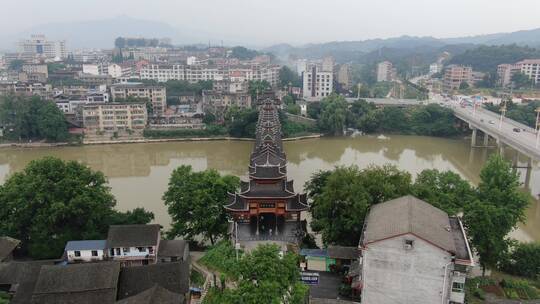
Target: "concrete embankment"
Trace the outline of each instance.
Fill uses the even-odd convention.
[[[133,139],[126,139],[124,140],[120,139],[114,140],[92,141],[84,141],[83,143],[86,145],[113,144],[143,143],[148,143],[171,142],[189,142],[212,141],[255,141],[251,138],[221,137],[206,137],[204,138],[173,138],[151,139],[147,138]],[[293,141],[306,139],[319,138],[323,135],[320,134],[312,134],[314,135],[309,135],[290,138],[284,138],[283,141]]]

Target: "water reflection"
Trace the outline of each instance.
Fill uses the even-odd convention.
[[[117,207],[122,210],[131,209],[139,206],[144,207],[154,212],[158,223],[168,227],[169,219],[166,209],[161,200],[162,195],[166,189],[169,177],[173,169],[183,164],[192,165],[196,171],[213,168],[225,173],[245,177],[247,170],[247,163],[253,142],[229,141],[214,142],[186,142],[95,146],[31,149],[0,149],[0,182],[4,181],[9,174],[23,169],[29,161],[49,155],[68,160],[76,160],[87,164],[94,169],[102,171],[108,177],[113,192],[118,202]],[[491,153],[495,153],[496,149],[471,149],[468,141],[425,137],[391,135],[385,138],[373,136],[364,136],[353,138],[326,138],[283,143],[289,162],[288,172],[289,178],[294,179],[297,191],[301,191],[306,180],[315,172],[322,169],[330,169],[338,165],[357,165],[362,168],[372,164],[380,165],[390,163],[397,165],[400,169],[409,171],[414,176],[424,169],[452,170],[474,183],[478,182],[480,170]],[[527,223],[512,235],[524,240],[540,240],[540,210],[539,203],[536,199],[527,211]],[[535,162],[531,173],[530,192],[536,195],[540,192],[539,186],[536,181],[540,180],[540,173]],[[511,159],[513,151],[506,150],[506,158]],[[525,180],[525,169],[518,169],[522,175],[520,179]],[[526,159],[520,158],[520,165],[525,166]]]

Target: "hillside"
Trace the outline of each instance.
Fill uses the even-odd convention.
[[[500,46],[480,46],[476,48],[468,50],[461,54],[454,56],[450,61],[450,63],[467,65],[472,66],[474,70],[489,72],[495,72],[499,64],[508,63],[513,63],[528,58],[540,58],[540,50],[532,48],[515,45],[502,45]]]

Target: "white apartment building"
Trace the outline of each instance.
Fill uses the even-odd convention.
[[[436,74],[441,72],[443,68],[443,65],[440,63],[437,62],[435,63],[430,64],[429,69],[429,74],[431,75]]]
[[[88,262],[103,261],[106,257],[106,240],[84,240],[80,241],[71,241],[67,242],[65,249],[65,256],[69,263]]]
[[[526,59],[522,61],[521,61],[515,64],[520,68],[520,72],[528,76],[534,84],[536,84],[540,83],[540,59]]]
[[[48,66],[45,64],[24,64],[22,67],[22,71],[29,74],[40,74],[44,75],[45,78],[48,78]]]
[[[51,59],[57,59],[59,60],[67,58],[67,53],[66,48],[65,41],[48,41],[44,35],[32,35],[30,39],[20,41],[19,44],[20,52],[25,53],[32,54],[40,56]]]
[[[383,61],[385,62],[380,62],[377,66],[377,82],[393,81],[396,77],[396,69],[394,68],[392,63],[388,61]]]
[[[217,81],[224,80],[239,81],[234,78],[240,71],[244,80],[266,80],[273,86],[277,85],[279,81],[279,74],[280,66],[274,65],[262,65],[258,64],[235,66],[218,66],[198,64],[191,65],[169,64],[149,64],[142,68],[140,72],[141,79],[151,79],[160,82],[165,82],[171,80],[184,80],[193,83],[210,80]]]
[[[111,86],[111,93],[112,101],[115,102],[129,98],[127,97],[132,97],[142,99],[146,99],[151,102],[153,111],[152,115],[156,116],[160,116],[165,112],[167,104],[166,103],[167,98],[166,93],[166,88],[163,86],[146,85],[142,83],[126,82],[127,83],[115,84]]]
[[[144,103],[102,103],[100,104],[91,104],[83,105],[82,110],[83,124],[85,128],[86,132],[111,132],[133,130],[137,130],[142,131],[146,126],[148,118],[146,104]]]
[[[132,75],[133,70],[132,66],[124,64],[119,64],[113,63],[108,65],[107,73],[113,78],[116,79],[129,79]]]
[[[362,304],[393,304],[442,303],[449,304],[464,303],[466,274],[474,264],[468,241],[460,219],[456,217],[449,217],[447,213],[413,196],[406,196],[382,203],[374,205],[366,218],[359,246],[360,254],[360,274],[355,284],[362,289]]]
[[[303,97],[308,100],[318,100],[330,95],[333,91],[333,72],[329,71],[322,71],[320,66],[316,64],[310,64],[307,69],[307,70],[303,75]]]

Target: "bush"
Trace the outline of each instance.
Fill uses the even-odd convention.
[[[224,240],[219,243],[206,252],[206,254],[200,259],[200,263],[210,268],[221,272],[230,277],[236,278],[238,273],[238,264],[236,260],[236,254],[235,250],[229,241]]]

